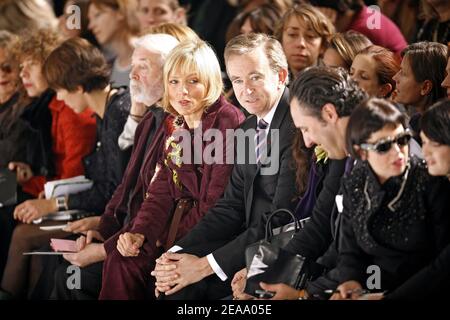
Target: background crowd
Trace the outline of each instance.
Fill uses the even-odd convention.
[[[259,283],[272,299],[427,299],[447,297],[450,277],[450,2],[443,0],[310,0],[214,0],[194,1],[162,0],[1,0],[0,5],[0,168],[14,172],[17,182],[17,204],[0,207],[0,299],[252,299],[261,297],[245,288],[250,275],[245,258],[246,247],[264,238],[266,219],[276,209],[290,209],[298,219],[310,219],[283,249],[319,264],[324,271],[300,288],[281,283]],[[45,198],[44,183],[82,175],[93,181],[92,188],[78,193]],[[76,240],[77,252],[60,256],[28,256],[23,252],[51,250],[49,243],[52,238]],[[226,132],[240,128],[250,137],[236,153],[246,161],[228,161],[228,151],[237,148]],[[51,213],[81,209],[87,216],[52,230],[61,222],[44,219]],[[82,288],[70,289],[67,285],[69,265],[81,267]],[[375,289],[367,284],[369,266],[379,267],[381,280]],[[206,161],[203,157],[219,144],[214,161]],[[211,128],[222,134],[214,139],[202,139]],[[286,225],[288,217],[274,220],[273,227]],[[277,163],[275,172],[266,173]]]

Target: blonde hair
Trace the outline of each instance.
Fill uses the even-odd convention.
[[[4,50],[4,51],[10,60],[11,58],[15,61],[17,58],[13,52],[14,48],[16,48],[19,41],[20,40],[18,36],[8,31],[4,30],[0,30],[0,48]]]
[[[57,28],[58,21],[50,5],[44,0],[2,0],[0,3],[0,30],[6,30],[18,34],[24,31],[45,28]]]
[[[178,41],[182,42],[187,40],[196,41],[200,39],[198,35],[188,26],[175,23],[164,23],[159,25],[147,28],[142,32],[142,36],[149,34],[167,34],[175,37]]]
[[[199,82],[206,86],[206,94],[203,100],[203,107],[211,106],[222,94],[223,86],[220,66],[216,55],[211,47],[205,42],[201,40],[195,41],[185,41],[181,43],[171,51],[164,65],[163,72],[164,92],[162,100],[162,105],[165,110],[177,116],[177,113],[170,103],[168,90],[169,78],[172,72],[176,71],[185,74],[193,73],[197,74]]]
[[[283,32],[287,24],[292,17],[299,19],[312,29],[322,40],[322,44],[326,47],[329,43],[330,39],[335,32],[335,28],[331,21],[321,11],[314,7],[308,4],[297,4],[287,10],[282,18],[276,28],[275,33],[276,38],[282,43]]]
[[[288,63],[281,44],[279,41],[274,38],[262,33],[251,33],[247,34],[242,34],[235,37],[228,42],[224,52],[225,62],[227,62],[232,55],[243,55],[255,51],[260,48],[263,50],[269,62],[270,68],[277,74],[282,70],[288,70]],[[288,82],[288,77],[286,80],[286,85]]]

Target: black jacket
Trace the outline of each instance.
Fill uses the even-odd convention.
[[[52,124],[52,117],[49,105],[55,94],[50,88],[39,97],[33,100],[25,109],[21,117],[26,122],[31,133],[27,145],[27,163],[31,165],[31,169],[35,175],[40,175],[48,177],[51,177],[55,175],[55,165],[53,161],[54,157],[52,149],[53,141],[51,132]]]
[[[395,289],[385,296],[386,299],[425,299],[430,298],[437,299],[448,298],[450,295],[448,288],[450,287],[450,243],[439,253],[439,255],[423,268]],[[437,206],[446,205],[447,215],[450,211],[449,200],[445,203],[442,195],[450,196],[450,181],[446,178],[442,177],[441,179],[438,178],[434,187],[430,192],[435,192],[440,195]],[[446,239],[450,230],[446,216],[442,224],[438,219],[434,224],[435,238],[437,241],[441,238]]]
[[[131,102],[129,92],[121,87],[118,92],[111,97],[106,107],[103,119],[97,117],[96,122],[97,128],[96,149],[89,155],[84,158],[85,175],[94,182],[92,188],[83,192],[70,195],[68,201],[69,209],[78,209],[93,212],[99,215],[103,213],[108,202],[116,188],[120,183],[130,156],[130,150],[122,151],[118,145],[118,138],[122,132],[131,106]]]
[[[300,232],[296,233],[288,244],[285,249],[295,254],[299,254],[312,260],[316,260],[324,254],[333,240],[332,231],[334,227],[331,217],[332,212],[335,205],[335,198],[339,191],[341,184],[341,180],[344,174],[347,158],[340,160],[329,160],[329,162],[319,184],[321,188],[318,194],[310,220]]]
[[[232,278],[237,271],[245,267],[245,251],[246,247],[262,238],[267,214],[278,208],[294,209],[298,197],[295,186],[295,174],[292,164],[292,152],[291,148],[295,130],[292,118],[290,114],[288,100],[289,94],[287,88],[278,105],[269,129],[279,129],[279,169],[274,175],[261,175],[261,165],[237,162],[233,169],[230,180],[223,196],[216,204],[188,234],[177,243],[186,252],[202,256],[212,253],[215,259],[228,278]],[[241,127],[244,131],[256,128],[256,116],[250,116]],[[245,149],[247,153],[254,152],[253,148],[247,146]],[[268,142],[268,150],[274,150],[274,146]]]
[[[27,142],[30,138],[30,131],[26,122],[22,119],[20,117],[24,109],[29,102],[29,99],[25,97],[25,93],[17,92],[6,102],[0,105],[0,168],[7,166],[10,161],[26,162],[26,154]]]
[[[375,175],[367,164],[355,167],[351,175],[344,178],[343,187],[343,209],[339,239],[339,255],[338,262],[334,276],[338,284],[350,280],[355,280],[365,286],[369,275],[367,271],[368,266],[375,265],[381,269],[381,285],[380,290],[394,290],[434,260],[438,255],[450,243],[450,204],[448,200],[449,192],[443,193],[442,178],[430,177],[424,163],[412,156],[409,168],[402,176],[392,178],[380,185]],[[420,292],[410,292],[411,295],[418,295]]]

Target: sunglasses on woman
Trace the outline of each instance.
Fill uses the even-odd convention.
[[[363,143],[360,145],[361,149],[366,150],[371,150],[376,151],[376,152],[381,154],[386,153],[391,149],[394,143],[401,147],[407,146],[412,137],[410,130],[407,130],[402,133],[401,133],[394,138],[389,138],[380,140],[377,142],[373,144],[369,143]]]

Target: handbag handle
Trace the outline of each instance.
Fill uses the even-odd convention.
[[[276,210],[270,214],[266,223],[265,238],[266,241],[270,241],[269,240],[273,235],[272,230],[272,226],[271,221],[274,216],[281,212],[283,212],[289,214],[294,222],[295,222],[295,233],[297,233],[300,229],[300,223],[298,219],[290,210],[284,209],[278,209]]]

